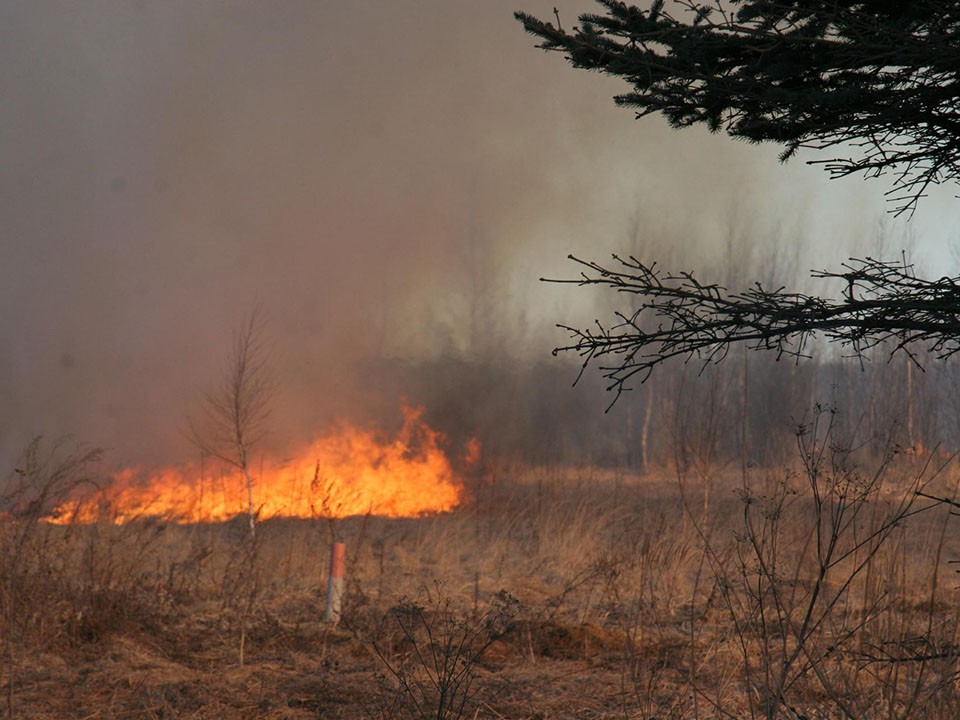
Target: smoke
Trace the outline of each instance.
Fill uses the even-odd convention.
[[[15,0],[0,7],[0,215],[4,220],[0,277],[0,455],[5,467],[30,436],[70,434],[114,450],[128,461],[160,462],[190,452],[181,430],[196,400],[222,373],[232,333],[253,310],[261,307],[280,393],[274,415],[279,435],[305,434],[352,408],[396,403],[362,374],[369,358],[422,358],[444,353],[473,355],[504,363],[546,355],[558,338],[552,324],[594,312],[576,292],[536,282],[540,276],[569,276],[566,253],[602,258],[622,246],[678,247],[682,258],[720,257],[717,230],[733,213],[794,218],[814,238],[841,213],[828,210],[822,175],[801,165],[778,169],[773,148],[749,148],[693,131],[677,134],[655,119],[639,123],[610,101],[620,84],[572,70],[558,57],[538,52],[511,16],[519,1],[404,0],[399,2],[66,3],[49,0]],[[591,4],[567,1],[559,10],[570,22]],[[524,9],[548,15],[554,6],[527,3]]]

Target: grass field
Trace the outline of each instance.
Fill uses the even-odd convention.
[[[960,557],[960,519],[921,495],[953,498],[958,476],[953,467],[910,455],[864,460],[836,448],[810,446],[799,454],[794,468],[720,470],[691,477],[666,469],[638,476],[607,470],[490,465],[470,481],[469,500],[454,512],[413,519],[367,517],[263,521],[252,538],[245,518],[221,524],[181,525],[146,519],[125,524],[56,525],[37,520],[50,494],[83,464],[75,459],[34,472],[32,505],[9,495],[2,521],[2,657],[0,663],[3,716],[27,718],[864,718],[960,717],[957,584],[951,561]],[[335,540],[347,543],[347,589],[342,620],[336,627],[323,623],[330,546]]]

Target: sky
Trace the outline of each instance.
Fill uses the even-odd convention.
[[[7,468],[30,437],[70,435],[132,460],[156,461],[189,451],[182,430],[199,397],[221,376],[233,333],[257,309],[281,389],[280,428],[322,426],[359,393],[358,365],[370,357],[418,359],[453,352],[507,362],[545,358],[560,340],[554,324],[595,317],[593,300],[572,288],[541,283],[539,277],[570,277],[569,253],[602,260],[618,250],[671,259],[708,278],[729,260],[731,246],[746,265],[776,246],[798,266],[821,267],[871,247],[884,215],[883,181],[834,180],[799,160],[780,166],[776,148],[750,146],[696,130],[675,133],[657,118],[638,122],[610,98],[625,87],[612,79],[571,69],[559,55],[540,52],[511,15],[515,9],[550,17],[555,4],[568,22],[593,3],[522,0],[292,1],[258,2],[9,0],[0,5],[0,401],[0,466]],[[917,258],[944,268],[957,257],[949,248],[960,230],[952,192],[943,192],[921,205],[909,228],[887,224],[887,236],[909,240]]]

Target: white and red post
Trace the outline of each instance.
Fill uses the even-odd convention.
[[[334,624],[340,622],[342,601],[345,589],[346,549],[345,543],[337,542],[332,546],[327,598],[324,620]]]

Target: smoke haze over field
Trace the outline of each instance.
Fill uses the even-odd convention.
[[[362,408],[371,390],[357,374],[358,361],[379,357],[423,358],[443,353],[483,354],[505,363],[545,356],[560,339],[554,322],[594,316],[575,289],[539,284],[538,277],[570,275],[567,253],[601,259],[619,248],[652,246],[705,273],[722,258],[724,230],[737,217],[761,237],[778,235],[815,248],[798,262],[821,266],[850,254],[836,238],[872,233],[886,186],[854,179],[828,186],[825,174],[800,163],[778,167],[775,148],[749,147],[693,131],[676,134],[655,118],[638,123],[610,101],[620,84],[573,70],[558,57],[538,51],[510,14],[519,8],[549,16],[554,2],[461,1],[209,3],[191,1],[91,3],[14,0],[0,6],[0,211],[3,221],[0,281],[0,458],[5,468],[31,435],[71,435],[112,449],[129,461],[177,460],[190,450],[180,431],[197,398],[220,376],[232,333],[254,307],[262,308],[280,395],[274,417],[280,435],[317,429],[348,408]],[[945,200],[922,204],[915,222],[922,252],[942,261],[939,243],[957,236],[957,214]],[[585,0],[559,5],[565,22],[593,6]]]

